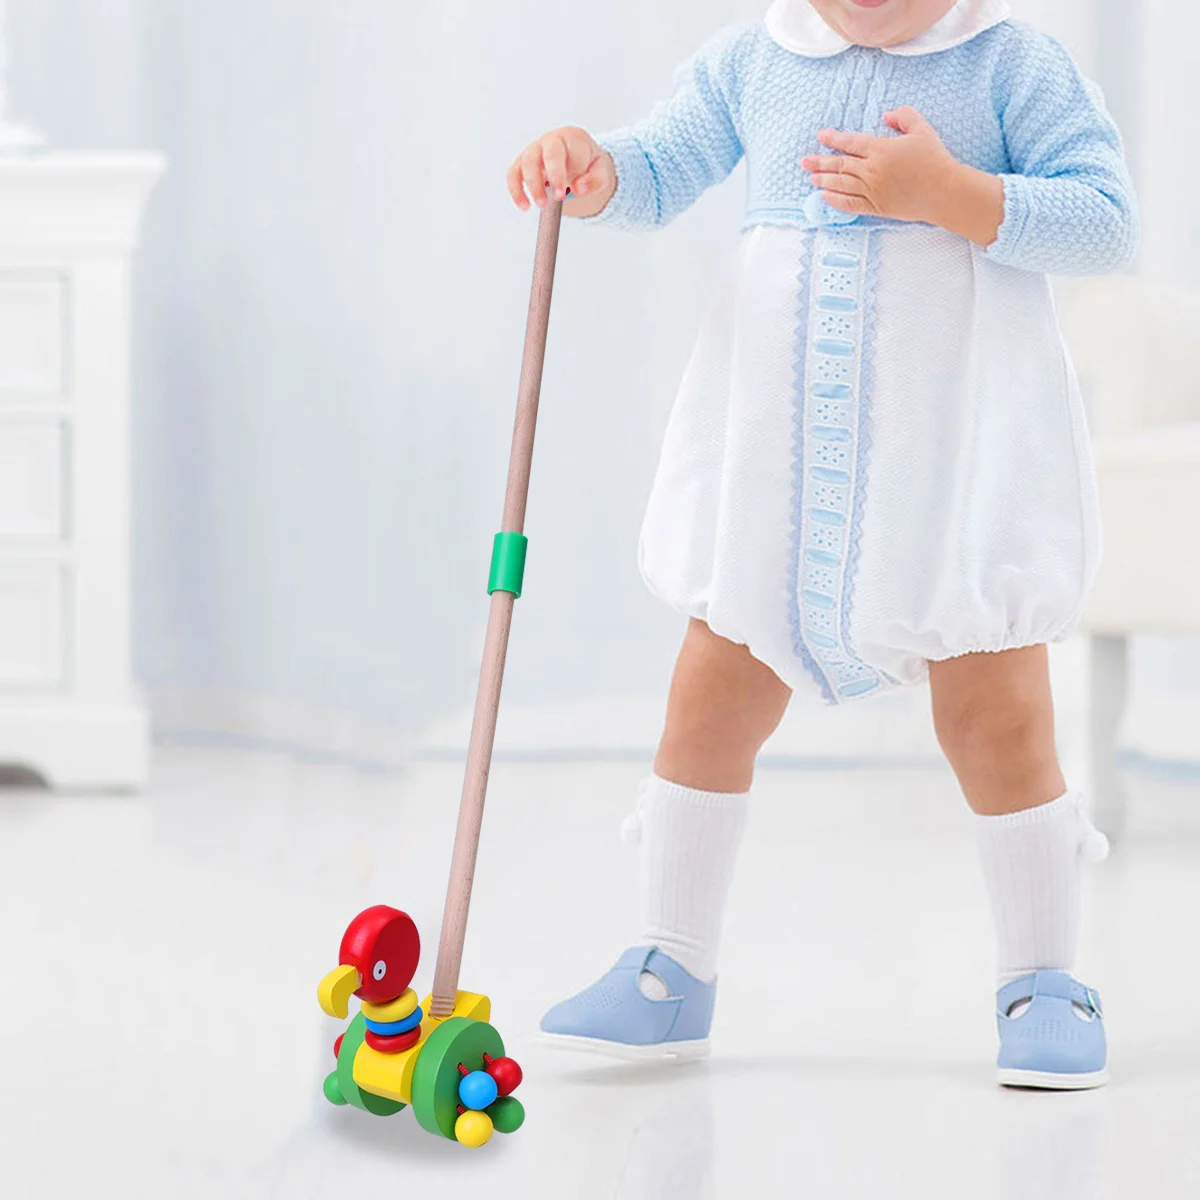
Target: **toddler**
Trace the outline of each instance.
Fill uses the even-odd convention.
[[[709,310],[675,404],[642,532],[639,563],[650,589],[690,619],[670,690],[664,735],[631,825],[640,839],[642,935],[596,984],[547,1012],[541,1028],[565,1044],[639,1057],[706,1053],[715,995],[718,939],[757,754],[796,691],[840,705],[929,679],[937,737],[974,812],[999,945],[1000,1083],[1074,1090],[1106,1082],[1106,1045],[1099,996],[1072,974],[1078,941],[1081,857],[1102,857],[1106,846],[1065,784],[1056,755],[1046,646],[1071,630],[1091,585],[1099,550],[1096,492],[1081,397],[1057,324],[1047,274],[1112,272],[1128,262],[1137,241],[1134,201],[1119,136],[1098,95],[1057,41],[1012,18],[1001,0],[775,0],[764,21],[722,31],[676,74],[674,95],[636,125],[595,139],[580,128],[559,128],[527,147],[507,177],[517,206],[545,205],[547,181],[570,215],[630,230],[665,225],[747,157],[747,202],[736,267]]]

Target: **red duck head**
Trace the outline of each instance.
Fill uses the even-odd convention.
[[[415,923],[406,913],[386,905],[376,905],[361,912],[349,923],[341,942],[338,967],[324,978],[319,986],[319,997],[323,1010],[342,1019],[348,1014],[348,997],[353,993],[369,1003],[384,1004],[398,998],[408,989],[419,963],[420,941]]]

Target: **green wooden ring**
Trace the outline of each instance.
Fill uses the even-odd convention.
[[[376,1115],[385,1116],[394,1114],[406,1107],[405,1103],[364,1091],[355,1083],[353,1076],[354,1061],[366,1033],[365,1019],[360,1011],[355,1017],[343,1036],[338,1056],[336,1072],[336,1083],[344,1102]],[[328,1080],[325,1095],[329,1098]]]
[[[461,1062],[469,1071],[483,1069],[485,1052],[494,1058],[504,1057],[503,1042],[498,1032],[488,1023],[461,1017],[449,1017],[431,1034],[421,1049],[414,1070],[412,1084],[412,1108],[418,1123],[428,1131],[455,1141],[455,1126],[458,1116],[460,1074],[458,1067]]]
[[[497,591],[509,592],[516,598],[521,597],[528,542],[526,535],[509,531],[497,533],[494,539],[488,586],[489,595]]]

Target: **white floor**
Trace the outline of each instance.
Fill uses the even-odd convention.
[[[729,927],[712,1060],[655,1071],[554,1055],[532,1038],[541,1009],[595,976],[630,939],[634,860],[615,835],[640,771],[635,764],[496,766],[462,984],[493,997],[494,1022],[525,1069],[526,1128],[474,1152],[421,1132],[408,1111],[384,1120],[327,1105],[319,1089],[339,1027],[317,1009],[315,983],[334,963],[343,926],[359,908],[382,900],[410,910],[427,940],[418,986],[429,986],[460,776],[456,763],[428,763],[401,780],[238,751],[164,747],[146,797],[58,799],[33,790],[0,789],[0,1045],[7,1081],[0,1093],[0,1195],[15,1197],[406,1197],[438,1183],[453,1197],[592,1198],[907,1197],[1005,1200],[1196,1197],[1200,1186],[1200,783],[1135,781],[1132,833],[1116,857],[1094,875],[1084,968],[1108,1004],[1113,1084],[1101,1093],[1056,1095],[1004,1092],[992,1083],[991,942],[966,813],[942,770],[763,771]]]

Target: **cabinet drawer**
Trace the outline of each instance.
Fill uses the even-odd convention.
[[[40,397],[50,400],[62,398],[65,391],[65,352],[66,287],[64,277],[53,273],[0,271],[0,400]]]
[[[0,560],[0,689],[36,686],[52,687],[65,681],[66,649],[65,627],[67,578],[65,569],[59,563],[5,563]]]
[[[65,536],[65,456],[67,452],[66,429],[61,421],[6,421],[0,412],[0,540],[12,539],[59,540]]]

